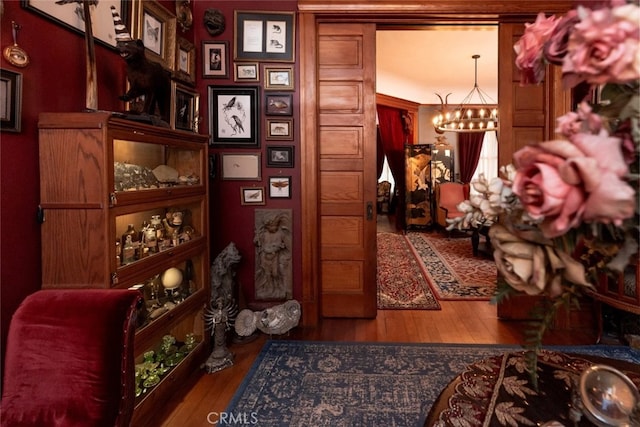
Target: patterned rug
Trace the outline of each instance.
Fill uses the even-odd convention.
[[[488,300],[494,295],[496,288],[497,269],[493,260],[473,256],[470,237],[450,238],[445,235],[434,233],[407,232],[406,236],[415,254],[421,261],[421,265],[431,286],[439,300]]]
[[[407,309],[440,310],[440,306],[430,289],[429,285],[424,277],[419,262],[414,255],[403,235],[392,233],[382,232],[377,234],[377,251],[378,255],[377,276],[377,300],[379,309]]]
[[[280,426],[329,426],[333,427],[374,426],[422,426],[429,410],[443,388],[469,364],[510,351],[521,350],[518,346],[468,345],[454,344],[412,344],[282,341],[275,340],[267,342],[232,399],[225,412],[230,420],[245,417],[261,427]],[[558,351],[610,357],[640,364],[640,352],[626,347],[596,346],[549,347]]]

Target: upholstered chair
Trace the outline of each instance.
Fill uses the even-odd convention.
[[[62,427],[73,426],[92,427],[129,426],[135,401],[133,341],[135,332],[136,311],[142,302],[142,296],[138,291],[110,289],[74,289],[70,290],[42,290],[28,296],[17,309],[11,320],[7,342],[0,417],[2,427],[34,426],[43,427],[55,426]]]
[[[464,215],[459,211],[457,209],[457,205],[463,201],[468,199],[469,193],[469,187],[465,184],[457,182],[445,182],[436,184],[435,189],[436,215],[436,220],[437,224],[445,228],[448,226],[447,219],[453,219]]]

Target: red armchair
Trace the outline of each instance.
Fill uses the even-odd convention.
[[[108,289],[41,290],[27,297],[12,317],[7,342],[0,418],[2,427],[33,426],[125,427],[130,424],[135,399],[133,343],[137,307],[142,303],[142,295],[137,291]]]
[[[436,219],[438,224],[443,227],[448,227],[449,225],[446,220],[456,218],[464,214],[457,210],[458,204],[469,198],[469,185],[456,182],[445,182],[436,184],[435,189],[436,213]]]

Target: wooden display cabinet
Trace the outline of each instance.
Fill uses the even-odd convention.
[[[137,364],[142,364],[145,353],[151,350],[158,353],[164,336],[171,335],[181,344],[191,333],[195,338],[196,346],[161,376],[160,380],[136,399],[132,425],[141,426],[152,425],[158,407],[171,398],[180,382],[175,380],[187,376],[206,359],[209,340],[203,322],[203,310],[209,299],[208,199],[207,136],[137,123],[108,113],[42,113],[39,120],[40,178],[40,204],[42,247],[42,288],[138,288],[144,293],[146,306],[141,312],[134,350]],[[138,245],[135,259],[127,263],[122,261],[122,245],[116,245],[131,223],[138,232],[155,217],[167,221],[157,233],[159,247]],[[183,275],[178,287],[166,290],[162,283],[163,272],[175,267]],[[154,170],[159,167],[170,173],[159,180]],[[181,212],[182,223],[173,215]]]

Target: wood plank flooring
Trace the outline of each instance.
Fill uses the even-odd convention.
[[[325,319],[315,328],[297,328],[283,336],[273,337],[278,339],[373,342],[430,343],[518,344],[522,342],[522,332],[526,326],[521,322],[499,320],[496,315],[496,307],[485,301],[440,301],[442,311],[396,310],[379,310],[376,319]],[[162,408],[158,408],[162,427],[197,427],[215,425],[219,413],[223,412],[268,338],[262,334],[257,340],[247,344],[233,344],[229,347],[235,355],[235,364],[231,367],[213,374],[198,372],[182,384],[183,391],[179,398]],[[590,331],[566,331],[556,330],[547,334],[545,340],[546,344],[590,344],[595,342],[595,333]],[[391,223],[386,223],[389,232],[395,229]]]

